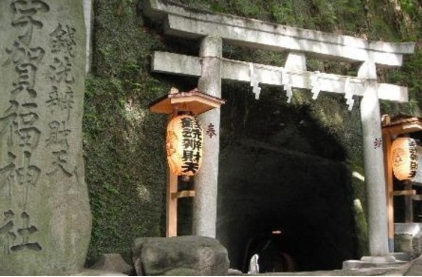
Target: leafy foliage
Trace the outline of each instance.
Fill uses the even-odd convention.
[[[83,127],[84,131],[84,146],[86,166],[86,178],[89,188],[93,218],[93,230],[88,260],[95,260],[99,253],[114,252],[123,252],[129,249],[134,239],[143,236],[160,236],[162,232],[163,199],[165,184],[165,176],[163,140],[166,119],[162,116],[150,114],[147,107],[150,102],[163,94],[165,83],[156,79],[148,74],[148,61],[152,50],[160,48],[162,44],[157,36],[149,34],[137,16],[135,1],[96,1],[95,34],[93,72],[87,81]]]

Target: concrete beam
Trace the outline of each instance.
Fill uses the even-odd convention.
[[[201,65],[200,58],[196,57],[164,52],[155,52],[153,56],[152,71],[170,74],[194,76],[198,78],[201,74]],[[357,77],[320,73],[319,76],[320,91],[345,94],[346,81],[349,80],[348,84],[354,95],[363,96],[364,90],[364,83],[366,79]],[[250,63],[226,59],[222,59],[222,72],[221,76],[223,79],[247,82],[251,82],[250,71]],[[257,79],[262,84],[278,86],[282,86],[282,67],[271,66],[259,64],[254,64],[255,72]],[[408,92],[407,87],[384,83],[378,84],[378,94],[380,99],[398,102],[408,102]],[[295,88],[312,89],[312,77],[316,72],[295,70],[297,71],[285,71],[290,75],[291,85]]]
[[[156,19],[165,20],[165,32],[170,35],[198,39],[207,36],[221,37],[230,43],[248,47],[277,51],[292,51],[305,52],[326,58],[333,58],[356,62],[363,62],[368,60],[370,56],[376,64],[387,66],[402,66],[402,54],[412,54],[416,43],[410,42],[401,43],[377,42],[371,42],[364,39],[341,35],[336,35],[329,33],[275,24],[267,22],[224,14],[215,13],[194,9],[167,1],[155,0],[144,0],[144,10],[147,15]]]

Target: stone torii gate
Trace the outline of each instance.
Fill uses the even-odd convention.
[[[370,42],[366,40],[342,35],[334,35],[318,31],[296,28],[250,19],[195,10],[182,5],[160,0],[144,0],[143,7],[145,14],[155,20],[163,21],[165,34],[182,38],[198,40],[201,44],[199,57],[160,52],[154,52],[152,70],[158,72],[199,77],[198,86],[199,90],[216,97],[221,97],[221,80],[226,79],[250,82],[257,99],[260,92],[259,83],[282,86],[290,102],[293,93],[292,88],[310,89],[315,100],[320,92],[345,93],[345,101],[351,111],[353,104],[353,96],[361,96],[361,114],[364,154],[364,160],[368,205],[369,248],[372,259],[366,260],[372,262],[392,262],[396,259],[389,255],[383,151],[380,142],[382,138],[379,99],[401,102],[408,101],[407,87],[377,82],[376,66],[398,67],[402,65],[403,55],[414,53],[414,43],[400,43]],[[219,140],[215,138],[204,140],[204,149],[207,153],[204,158],[202,168],[195,178],[196,195],[194,199],[193,230],[194,235],[216,237],[216,219]],[[284,67],[277,67],[226,59],[222,57],[222,42],[253,48],[284,52],[289,52]],[[357,76],[348,76],[306,71],[306,53],[321,57],[350,62],[361,63]],[[213,124],[218,133],[220,120],[220,110],[216,109],[199,116],[204,125]]]

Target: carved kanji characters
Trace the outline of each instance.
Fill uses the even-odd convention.
[[[75,172],[75,168],[71,166],[68,162],[68,154],[66,150],[61,150],[59,151],[53,152],[54,160],[52,164],[53,168],[50,172],[47,172],[47,175],[51,175],[56,173],[59,170],[65,174],[70,177],[73,176],[74,172]]]
[[[64,27],[60,24],[58,24],[58,26],[50,35],[50,45],[52,53],[65,52],[63,53],[68,54],[72,57],[74,56],[73,52],[73,48],[76,44],[76,43],[74,39],[75,29],[67,25]]]
[[[31,163],[31,153],[28,151],[24,151],[24,161],[23,166],[17,169],[17,175],[19,184],[27,187],[30,186],[35,186],[37,182],[41,172],[40,168],[39,168]]]
[[[19,39],[27,45],[29,45],[32,39],[33,31],[34,27],[39,29],[43,27],[43,23],[40,21],[34,18],[38,12],[44,12],[44,13],[49,11],[49,7],[44,1],[38,0],[15,0],[11,3],[11,7],[14,14],[15,19],[11,23],[13,27],[22,27],[27,29],[24,34],[19,36]]]
[[[35,122],[38,120],[39,116],[33,110],[38,106],[34,103],[26,103],[21,105],[16,101],[10,100],[11,105],[6,111],[6,115],[0,119],[0,137],[7,135],[7,145],[12,146],[16,144],[22,147],[29,147],[33,149],[38,145],[41,133],[39,129],[34,126]]]
[[[12,186],[15,184],[16,180],[16,173],[15,175],[16,166],[15,161],[16,157],[12,152],[8,152],[8,164],[0,169],[0,189],[6,187],[7,191],[7,196],[9,201],[11,200],[11,196]]]
[[[53,121],[49,123],[50,131],[49,138],[45,141],[47,141],[47,145],[51,145],[55,144],[56,145],[60,145],[67,149],[69,148],[69,143],[68,145],[67,137],[71,132],[71,130],[67,129],[64,121],[61,123],[57,121]]]
[[[3,245],[4,253],[6,254],[10,254],[10,248],[12,241],[16,239],[17,235],[13,232],[14,226],[13,218],[14,220],[14,214],[12,210],[9,210],[3,213],[5,218],[3,222],[3,224],[0,228],[0,245],[2,244]]]
[[[72,64],[69,58],[65,56],[61,59],[57,57],[54,58],[54,64],[50,65],[51,72],[50,76],[50,80],[55,83],[60,83],[64,82],[67,84],[73,84],[75,81],[75,79],[72,72]]]
[[[74,99],[74,93],[71,87],[69,85],[66,90],[67,91],[61,92],[63,91],[59,91],[57,86],[52,86],[52,90],[49,94],[49,100],[46,101],[47,105],[50,109],[52,113],[56,111],[56,110],[61,111],[66,111],[67,113],[67,118],[69,121],[70,113],[71,109],[73,109]]]
[[[24,211],[24,212],[21,213],[22,224],[21,228],[17,228],[17,235],[18,233],[20,240],[21,238],[21,243],[13,246],[10,248],[12,252],[20,251],[25,250],[37,251],[37,252],[42,250],[42,248],[39,243],[35,242],[29,242],[29,236],[38,231],[37,227],[33,225],[30,225],[30,217],[28,213]]]

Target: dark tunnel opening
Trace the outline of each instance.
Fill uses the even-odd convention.
[[[344,260],[356,258],[356,238],[350,189],[351,178],[346,166],[341,163],[319,157],[285,149],[275,148],[263,143],[253,143],[247,142],[231,146],[221,155],[220,166],[217,233],[217,238],[228,249],[231,266],[246,273],[252,256],[258,254],[259,273],[270,272],[323,270],[340,269]]]
[[[221,144],[219,166],[217,219],[217,238],[228,250],[231,267],[246,273],[252,256],[257,253],[260,272],[329,270],[342,268],[343,261],[360,258],[361,240],[353,211],[354,191],[350,164],[347,160],[360,160],[361,144],[351,138],[360,137],[359,108],[350,114],[336,107],[343,99],[336,95],[320,95],[319,100],[325,103],[325,111],[332,117],[326,118],[333,127],[335,122],[340,121],[344,127],[342,136],[337,134],[321,122],[320,114],[315,112],[316,106],[304,104],[300,105],[287,105],[285,95],[278,90],[268,86],[258,101],[244,91],[230,87],[244,88],[240,85],[226,84],[222,90],[231,92],[223,95],[227,102],[222,108],[221,126]],[[297,92],[303,98],[311,97],[306,92]],[[280,231],[279,235],[272,232]]]

